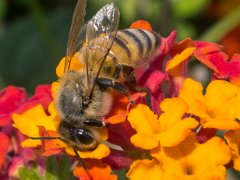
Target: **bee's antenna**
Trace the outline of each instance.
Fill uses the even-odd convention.
[[[84,169],[88,175],[90,179],[90,180],[94,180],[93,179],[91,175],[88,171],[86,166],[79,155],[77,151],[77,149],[74,145],[73,148],[73,149],[75,153],[77,158],[81,165]]]
[[[91,175],[88,171],[86,166],[79,155],[77,151],[77,149],[74,145],[73,148],[73,149],[76,155],[77,159],[80,163],[81,165],[84,169],[88,175],[90,179],[90,180],[94,180],[93,179]],[[47,140],[56,139],[63,140],[59,137],[56,137],[46,136],[44,137],[29,137],[30,139],[39,140]]]
[[[57,139],[61,140],[61,138],[59,137],[55,137],[48,136],[44,137],[29,137],[30,139],[39,140],[46,140]]]

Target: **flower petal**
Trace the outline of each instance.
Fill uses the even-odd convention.
[[[133,158],[125,151],[120,151],[112,149],[111,150],[111,154],[103,159],[103,163],[104,162],[110,165],[113,170],[121,170],[126,168],[130,168],[129,167],[132,163],[133,162]]]
[[[192,129],[196,128],[198,126],[198,122],[193,118],[183,118],[183,117],[187,111],[188,106],[187,105],[182,99],[178,98],[168,98],[163,101],[160,106],[163,112],[159,118],[159,122],[161,127],[161,132],[157,135],[160,142],[161,146],[173,146],[178,144],[184,140],[187,136],[189,136],[192,131]]]
[[[173,69],[181,63],[189,58],[193,53],[196,48],[194,47],[190,47],[188,48],[187,48],[179,54],[176,55],[172,58],[174,59],[169,60],[166,66],[166,71],[171,72],[169,71]]]
[[[142,149],[150,150],[158,146],[159,145],[159,141],[157,137],[155,135],[142,133],[140,132],[138,132],[138,133],[132,136],[131,139],[130,139],[133,144],[138,147]],[[146,139],[146,140],[143,144],[143,140]]]
[[[240,118],[240,113],[238,108],[240,105],[240,87],[237,86],[229,82],[221,80],[216,80],[211,82],[207,87],[205,96],[202,95],[202,88],[201,84],[190,79],[186,79],[184,82],[183,87],[180,92],[179,96],[186,101],[189,107],[188,113],[193,114],[200,117],[201,123],[204,128],[229,129],[238,129],[240,126],[236,119]]]
[[[233,168],[239,171],[240,171],[240,148],[239,150],[240,144],[240,129],[236,130],[231,130],[225,133],[224,137],[226,140],[232,151],[233,164]]]
[[[71,60],[71,62],[70,66],[68,70],[78,70],[82,68],[83,66],[78,59],[79,54],[77,53],[75,53]],[[58,77],[62,77],[64,73],[65,59],[65,57],[63,57],[58,65],[56,69],[56,74]]]
[[[134,107],[133,107],[128,115],[128,119],[132,127],[138,132],[146,133],[147,134],[152,134],[159,129],[160,126],[157,121],[157,115],[152,112],[149,107],[143,104],[139,104]]]
[[[152,29],[151,24],[147,21],[143,20],[139,20],[133,23],[132,24],[130,27],[131,28],[138,29],[142,29],[152,31]]]
[[[39,137],[39,131],[38,126],[42,126],[45,127],[46,130],[51,130],[56,131],[58,124],[58,119],[53,115],[48,116],[41,105],[37,105],[39,106],[36,106],[22,114],[21,115],[17,114],[13,114],[12,118],[14,122],[13,127],[17,128],[21,133],[29,137]],[[35,147],[41,144],[40,140],[36,140],[28,139],[24,141],[23,140],[22,145],[24,147]],[[50,108],[52,105],[53,104],[50,104]]]
[[[26,98],[26,93],[24,89],[23,88],[19,88],[12,86],[8,86],[8,87],[0,91],[0,126],[4,126],[10,123],[11,121],[11,116],[13,112],[17,109],[25,102]]]
[[[10,141],[9,137],[5,134],[6,133],[0,132],[0,140],[1,138],[0,145],[0,170],[3,165],[5,161],[5,157],[7,153],[10,146]]]
[[[193,114],[200,117],[205,117],[206,115],[206,109],[205,102],[206,102],[205,98],[202,94],[203,88],[201,84],[189,78],[188,78],[184,80],[183,86],[179,93],[179,97],[183,99],[188,105],[188,112],[189,114]]]
[[[132,135],[131,141],[135,146],[140,147],[144,149],[150,149],[157,146],[159,143],[157,139],[153,137],[155,136],[154,135],[160,128],[160,126],[157,121],[157,115],[152,112],[149,108],[149,107],[143,104],[139,104],[132,108],[132,109],[128,115],[128,121],[129,121],[131,125],[137,132],[133,137]],[[147,142],[149,143],[142,143],[143,141]]]
[[[145,159],[143,160],[138,160],[134,162],[133,163],[130,167],[130,168],[127,174],[127,177],[132,180],[147,179],[153,179],[151,180],[158,179],[163,179],[164,175],[164,173],[161,166],[161,162],[160,164],[156,159],[151,160]]]
[[[79,156],[84,159],[88,158],[93,159],[101,159],[109,155],[110,154],[110,150],[109,147],[103,144],[99,144],[96,149],[95,149],[91,151],[78,151]],[[75,154],[72,148],[73,147],[69,147],[64,150],[70,155],[75,156]]]
[[[190,178],[195,179],[202,179],[202,177],[209,179],[216,179],[220,178],[221,179],[225,178],[226,174],[226,169],[224,166],[230,161],[231,157],[231,151],[229,147],[225,144],[224,140],[218,137],[214,137],[207,141],[206,143],[200,144],[197,143],[196,138],[194,134],[193,134],[184,141],[178,145],[173,147],[160,147],[156,149],[151,151],[152,156],[156,158],[161,162],[163,170],[167,179],[171,178],[170,179],[174,177],[180,179]]]
[[[117,180],[117,176],[112,174],[111,175],[111,170],[110,166],[99,161],[87,160],[89,161],[84,161],[85,166],[86,165],[88,173],[91,175],[91,179],[98,180]],[[73,170],[74,177],[75,176],[82,180],[90,180],[90,178],[85,169],[82,168],[84,167],[78,166]]]

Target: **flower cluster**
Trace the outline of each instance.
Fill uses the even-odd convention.
[[[231,167],[240,172],[240,122],[240,55],[237,54],[230,58],[222,50],[220,45],[212,43],[192,40],[188,38],[180,42],[176,42],[176,33],[174,30],[169,36],[161,39],[160,54],[153,58],[148,66],[140,66],[135,72],[138,85],[144,88],[147,92],[132,92],[131,97],[135,102],[134,106],[130,104],[128,97],[112,91],[114,102],[111,112],[103,119],[109,127],[98,129],[101,142],[94,151],[77,151],[86,166],[87,171],[80,165],[74,166],[73,175],[81,179],[117,179],[116,172],[127,172],[126,176],[130,179],[182,179],[225,179],[227,169]],[[57,130],[61,121],[57,112],[54,102],[59,83],[54,81],[52,85],[40,86],[36,89],[35,95],[31,98],[27,98],[24,89],[10,86],[0,92],[0,124],[2,128],[0,134],[1,139],[0,146],[0,164],[1,172],[0,177],[15,177],[19,176],[17,169],[24,166],[30,166],[29,162],[34,161],[39,167],[42,174],[46,173],[46,165],[42,157],[54,155],[61,156],[64,152],[74,158],[75,154],[72,148],[69,144],[58,139],[40,140],[33,139],[29,137],[59,137]],[[210,81],[205,85],[189,77],[189,65],[192,61],[204,64],[211,73]],[[151,30],[150,23],[143,21],[137,21],[130,27]],[[82,68],[76,54],[73,58],[70,69],[75,70]],[[64,57],[56,69],[57,76],[62,77],[64,62]]]

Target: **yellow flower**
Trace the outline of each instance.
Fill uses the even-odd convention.
[[[57,132],[58,127],[60,121],[58,116],[53,101],[49,106],[49,110],[50,115],[47,115],[41,105],[36,106],[30,109],[21,115],[17,114],[13,114],[12,118],[14,122],[13,126],[19,130],[23,134],[29,137],[39,137],[39,126],[43,127],[48,132],[49,130],[52,134],[56,133],[58,137],[59,136]],[[74,156],[75,154],[71,146],[63,142],[59,142],[59,140],[45,140],[51,143],[45,143],[45,150],[48,150],[43,154],[50,155],[54,152],[61,152],[53,150],[59,149],[63,149],[69,154]],[[99,144],[99,145],[95,150],[91,151],[78,151],[81,158],[89,158],[100,159],[109,155],[110,154],[110,150],[107,146],[103,144]],[[29,138],[23,141],[22,144],[23,147],[36,147],[42,144],[40,140],[34,140]],[[108,134],[106,128],[104,128],[99,130],[100,140],[104,141],[108,138]]]
[[[193,55],[194,51],[197,48],[193,47],[188,47],[179,54],[176,54],[172,59],[167,62],[166,69],[167,72],[174,76],[177,76],[175,75],[180,73],[175,73],[177,72],[176,71],[178,72],[179,69],[176,68],[179,68],[180,64],[188,59]]]
[[[134,161],[130,167],[130,168],[127,174],[127,177],[131,180],[147,179],[152,180],[163,179],[164,175],[164,174],[161,163],[157,160],[156,159],[148,160],[149,159],[146,159],[142,160],[138,160]]]
[[[136,131],[137,133],[131,137],[131,141],[134,145],[143,149],[147,149],[147,150],[155,148],[159,146],[159,144],[162,146],[173,146],[178,144],[184,140],[191,132],[191,129],[198,127],[198,122],[192,118],[182,118],[187,110],[187,106],[185,102],[179,98],[172,98],[170,99],[166,99],[161,103],[160,107],[163,112],[159,118],[145,105],[141,104],[138,105],[131,110],[128,116],[128,119],[131,125]]]
[[[231,130],[225,133],[224,137],[226,140],[228,144],[232,151],[233,167],[235,169],[239,171],[240,171],[240,137],[239,139],[240,135],[240,129],[236,130]]]
[[[78,59],[79,53],[75,53],[71,60],[71,62],[69,70],[73,70],[75,71],[81,69],[83,66]],[[64,73],[65,59],[65,57],[63,57],[58,65],[56,69],[56,74],[58,77],[62,77]]]
[[[222,80],[216,80],[211,82],[208,86],[206,90],[206,94],[202,94],[203,88],[201,84],[189,78],[184,81],[182,89],[180,90],[179,97],[183,99],[188,104],[188,108],[187,113],[195,115],[200,118],[201,125],[205,128],[228,129],[232,130],[240,127],[239,123],[235,120],[240,118],[240,113],[239,109],[240,105],[240,87],[237,86],[229,82]]]
[[[189,179],[199,180],[204,179],[225,179],[226,173],[226,168],[223,166],[230,161],[231,157],[231,151],[230,149],[221,138],[215,137],[203,144],[197,144],[196,138],[194,134],[189,135],[185,141],[176,146],[172,147],[159,147],[151,151],[151,154],[154,158],[151,160],[144,159],[135,161],[130,167],[127,176],[132,180],[145,179],[141,177],[145,177],[151,179],[160,179],[164,180],[175,179],[182,179],[180,180]]]
[[[39,137],[39,130],[38,126],[44,126],[46,130],[49,130],[56,131],[57,127],[59,123],[59,120],[56,115],[53,105],[53,103],[50,103],[49,108],[50,116],[47,115],[41,105],[38,105],[32,108],[20,115],[21,114],[14,114],[12,115],[13,123],[14,121],[13,127],[17,128],[21,133],[27,136],[32,137]],[[26,139],[21,143],[23,147],[35,147],[42,144],[40,140]]]

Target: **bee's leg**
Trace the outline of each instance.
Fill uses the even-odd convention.
[[[85,125],[97,127],[105,127],[106,125],[103,121],[95,119],[86,119],[84,120],[83,121],[83,122]]]
[[[77,151],[77,147],[73,146],[73,149],[78,161],[79,161],[79,162],[88,175],[91,180],[93,179],[91,175],[88,171],[87,168],[79,155]]]
[[[122,80],[124,84],[128,86],[130,90],[137,91],[143,91],[143,89],[138,86],[137,85],[135,75],[134,68],[131,66],[124,64],[117,64],[113,75],[114,78],[121,81]]]
[[[118,82],[115,81],[111,79],[105,78],[97,78],[97,82],[101,88],[101,86],[105,88],[106,88],[110,87],[121,93],[125,95],[129,98],[130,103],[133,104],[135,103],[133,99],[131,98],[129,90],[127,86]]]

